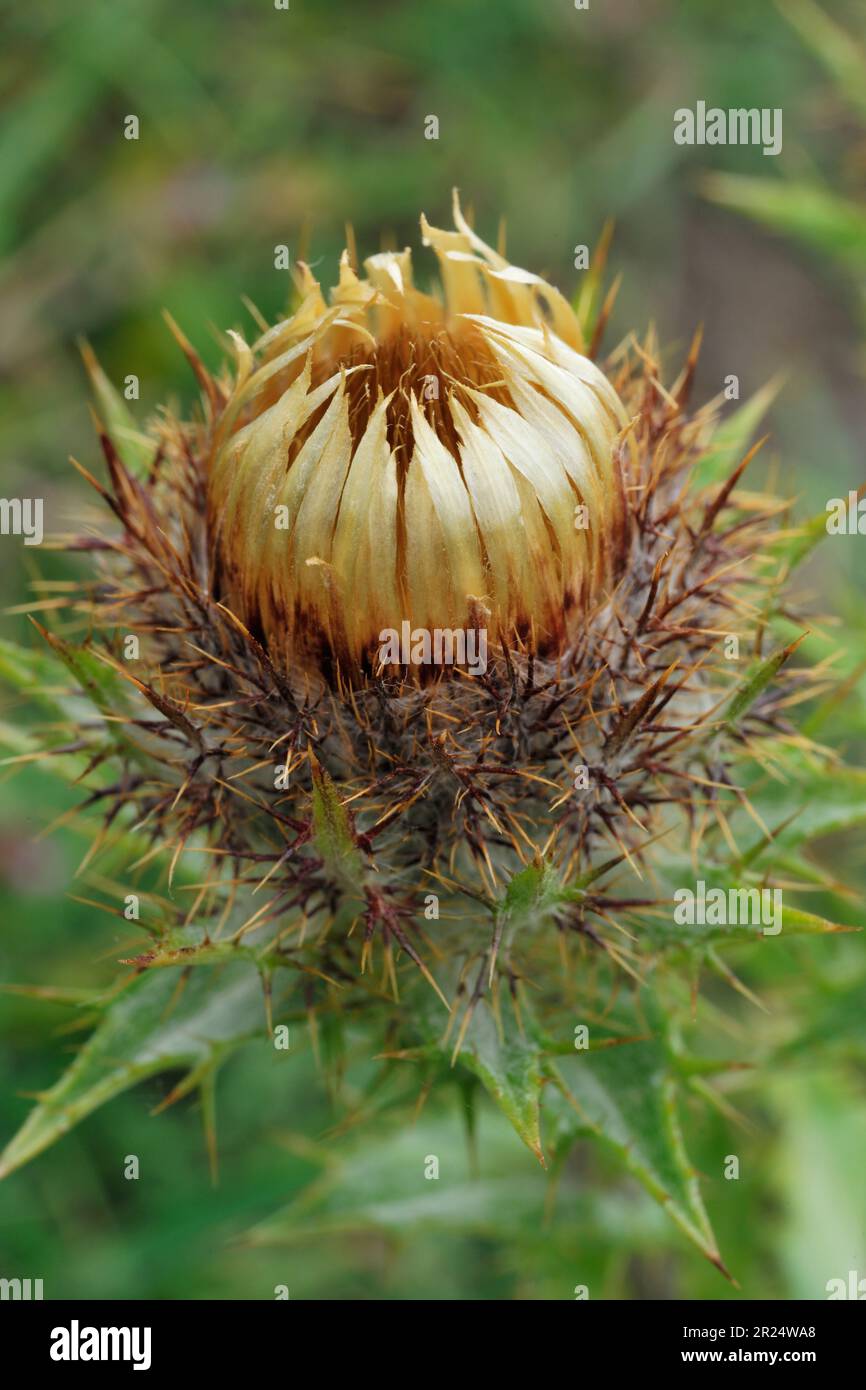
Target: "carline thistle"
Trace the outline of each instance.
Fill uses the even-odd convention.
[[[554,1000],[569,939],[632,976],[635,945],[619,927],[607,879],[621,864],[639,869],[660,835],[685,834],[710,813],[749,727],[786,728],[783,701],[800,674],[782,669],[738,723],[722,717],[736,675],[722,648],[731,638],[760,655],[756,603],[773,578],[767,544],[782,508],[777,498],[739,491],[749,453],[720,486],[694,482],[711,443],[720,401],[688,411],[699,340],[666,385],[653,333],[598,357],[612,294],[594,315],[484,243],[465,219],[455,193],[453,231],[420,224],[440,266],[441,292],[416,289],[410,250],[340,260],[338,283],[326,296],[307,265],[298,264],[294,311],[251,342],[230,331],[231,363],[214,375],[172,324],[201,388],[200,406],[185,420],[163,410],[142,429],[118,423],[118,401],[90,353],[109,487],[86,472],[111,517],[98,534],[70,538],[71,547],[92,552],[99,573],[77,604],[86,613],[88,655],[114,671],[124,699],[110,714],[121,771],[89,794],[111,822],[126,808],[175,867],[194,848],[206,850],[207,868],[185,922],[199,925],[201,950],[214,940],[258,941],[269,961],[298,967],[310,1008],[324,991],[369,985],[352,1007],[382,1008],[416,971],[438,992],[456,1056],[480,997],[504,987],[519,1014],[528,984]],[[528,883],[537,889],[520,931],[509,905]],[[45,634],[75,671],[76,654],[67,637]],[[167,948],[160,940],[132,962],[148,970]],[[122,634],[138,635],[140,659],[124,660]],[[590,272],[597,291],[605,247]]]

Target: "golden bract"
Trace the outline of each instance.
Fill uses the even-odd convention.
[[[424,242],[437,252],[444,288],[443,301],[414,289],[410,251],[371,256],[360,280],[344,252],[329,306],[306,265],[299,276],[302,300],[293,316],[269,330],[251,348],[234,334],[238,370],[230,398],[215,424],[209,470],[209,524],[220,595],[285,666],[318,667],[350,681],[379,667],[380,634],[387,629],[487,629],[490,642],[552,653],[567,643],[588,603],[608,580],[619,545],[625,510],[616,441],[627,420],[617,394],[603,373],[585,355],[577,318],[561,294],[538,277],[512,266],[477,237],[463,217],[455,196],[455,232],[439,231],[420,219]]]

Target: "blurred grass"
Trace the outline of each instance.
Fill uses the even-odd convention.
[[[66,456],[95,462],[76,338],[89,337],[112,380],[138,374],[145,413],[166,398],[192,401],[193,385],[160,317],[166,306],[212,364],[220,357],[213,329],[249,325],[242,294],[272,317],[286,300],[286,275],[272,269],[275,243],[306,251],[328,285],[350,220],[363,255],[388,241],[417,244],[417,214],[447,220],[454,183],[490,237],[504,215],[512,257],[572,288],[574,245],[594,242],[607,216],[618,219],[612,262],[625,278],[608,342],[652,320],[676,353],[705,322],[698,395],[713,395],[734,371],[744,400],[784,367],[789,381],[771,409],[772,449],[785,488],[808,516],[862,481],[862,324],[850,277],[861,274],[865,144],[856,53],[826,39],[816,58],[813,7],[780,4],[611,0],[576,13],[570,0],[500,0],[495,6],[336,0],[326,6],[294,0],[288,13],[240,0],[81,1],[72,11],[41,0],[2,8],[6,40],[0,60],[0,403],[7,495],[44,495],[48,530],[64,530],[80,512],[83,488]],[[91,1118],[61,1145],[0,1187],[0,1273],[44,1277],[49,1297],[268,1297],[283,1283],[294,1297],[569,1298],[579,1282],[608,1297],[737,1297],[628,1181],[582,1148],[564,1176],[553,1223],[544,1227],[532,1159],[494,1115],[482,1109],[478,1213],[443,1227],[383,1231],[368,1215],[405,1173],[406,1145],[441,1156],[444,1186],[469,1184],[465,1140],[451,1113],[431,1107],[416,1135],[343,1136],[326,1147],[341,1171],[324,1175],[309,1143],[335,1122],[302,1039],[289,1057],[253,1047],[236,1058],[218,1099],[222,1184],[211,1190],[196,1107],[184,1103],[151,1120],[170,1083],[148,1083]],[[740,1073],[732,1098],[752,1122],[736,1139],[743,1177],[735,1185],[720,1178],[731,1126],[696,1105],[690,1146],[727,1260],[747,1297],[822,1297],[818,1272],[866,1268],[859,1154],[863,1153],[862,951],[849,941],[839,949],[844,971],[833,977],[810,942],[789,949],[788,983],[799,983],[798,1025],[842,1034],[827,1064],[802,1055],[759,1085]],[[0,981],[90,988],[111,981],[126,941],[123,925],[67,897],[84,845],[71,831],[33,840],[74,798],[33,769],[0,784]],[[8,994],[0,1001],[0,1130],[5,1140],[59,1069],[58,1050],[74,1047],[69,1008]],[[783,107],[784,153],[772,162],[750,148],[681,149],[672,142],[673,109],[702,98],[715,105]],[[810,572],[815,607],[840,616],[845,669],[866,655],[862,606],[852,595],[859,555],[856,536],[825,547]],[[272,1248],[235,1239],[293,1201],[311,1226],[340,1200],[362,1212],[352,1228]],[[27,598],[27,570],[62,578],[75,562],[20,551],[10,538],[0,546],[0,580],[8,605]],[[741,1000],[733,1007],[743,1049],[766,1057],[785,1038]],[[822,861],[863,885],[862,847],[841,835],[824,841]],[[760,227],[704,201],[706,183],[735,207],[747,187]],[[862,701],[834,733],[863,750]],[[856,29],[858,4],[825,6],[846,33]],[[141,1156],[141,1180],[122,1179],[125,1154]],[[140,141],[121,138],[125,115],[140,116]],[[427,114],[440,116],[440,141],[422,139]],[[714,984],[707,999],[733,1011],[729,992]],[[5,617],[4,635],[22,635],[23,617]],[[271,1140],[252,1143],[264,1120]]]

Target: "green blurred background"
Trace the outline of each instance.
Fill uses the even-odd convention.
[[[97,466],[76,339],[88,337],[113,381],[139,376],[142,410],[195,397],[188,371],[160,316],[166,306],[212,365],[221,358],[216,329],[254,330],[242,295],[273,319],[288,299],[287,273],[274,270],[274,245],[305,252],[328,286],[350,221],[362,256],[389,244],[418,246],[418,213],[447,226],[454,184],[489,241],[506,218],[509,256],[571,291],[575,245],[595,245],[606,217],[617,221],[611,267],[625,276],[606,342],[655,323],[672,369],[700,322],[705,326],[697,398],[715,395],[733,372],[745,399],[782,369],[788,380],[772,411],[766,463],[806,517],[863,480],[866,227],[866,65],[852,40],[833,45],[811,6],[735,0],[591,0],[588,12],[565,0],[295,0],[282,12],[269,0],[81,0],[75,7],[37,0],[1,7],[6,40],[0,60],[0,390],[5,496],[44,496],[48,531],[71,528],[88,498],[66,456]],[[211,1187],[195,1103],[150,1116],[171,1085],[155,1081],[115,1101],[0,1189],[0,1276],[43,1277],[47,1297],[269,1297],[283,1283],[294,1297],[569,1298],[579,1282],[605,1297],[739,1297],[605,1158],[582,1150],[567,1173],[552,1220],[534,1161],[492,1111],[481,1115],[481,1178],[473,1178],[459,1119],[433,1106],[413,1133],[398,1125],[313,1146],[337,1119],[305,1044],[282,1060],[265,1041],[233,1059],[219,1091],[221,1185]],[[750,1124],[736,1133],[741,1182],[706,1180],[703,1191],[726,1260],[749,1298],[822,1297],[825,1278],[866,1270],[866,1227],[862,947],[849,940],[802,950],[792,963],[797,1026],[822,1040],[736,1097]],[[69,896],[94,896],[72,880],[88,840],[78,826],[36,839],[73,799],[38,771],[5,772],[0,791],[0,981],[88,990],[110,983],[130,938],[116,920]],[[8,994],[0,1002],[0,1139],[6,1140],[78,1042],[69,1008]],[[809,598],[850,670],[866,651],[858,581],[865,541],[852,536],[824,546],[805,579]],[[673,110],[702,100],[721,107],[782,107],[785,148],[775,160],[750,147],[681,148],[673,143]],[[729,1121],[697,1108],[686,1120],[697,1169],[715,1175],[730,1142]],[[407,1154],[436,1153],[458,1177],[433,1212],[406,1181]],[[4,601],[15,610],[37,570],[34,554],[9,537],[0,546]],[[823,844],[823,861],[863,885],[863,844],[842,835]],[[274,1246],[250,1230],[292,1201],[291,1241]],[[862,755],[865,705],[856,696],[839,734],[849,753]],[[861,3],[822,7],[850,35],[866,40]],[[772,1031],[754,1012],[743,1014],[741,1044]],[[63,578],[71,562],[39,556],[38,573]],[[142,1162],[139,1182],[123,1179],[123,1158],[133,1152]],[[26,620],[12,611],[2,631],[21,638]],[[124,117],[138,115],[140,139],[123,139]],[[439,141],[424,139],[426,116],[439,117]],[[840,1039],[826,1020],[847,1009]],[[4,719],[28,717],[7,700]]]

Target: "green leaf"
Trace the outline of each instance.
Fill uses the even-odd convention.
[[[0,1156],[0,1179],[17,1169],[58,1140],[93,1111],[138,1082],[162,1072],[180,1069],[188,1072],[184,1093],[239,1045],[266,1033],[261,988],[258,977],[245,965],[218,970],[198,969],[180,983],[174,972],[149,973],[133,981],[108,1007],[101,1022],[61,1079],[43,1096]]]
[[[726,708],[723,718],[727,725],[735,725],[748,710],[763,691],[772,681],[782,666],[789,658],[800,644],[801,638],[778,649],[767,658],[752,667],[738,685]]]
[[[560,1159],[579,1136],[590,1133],[612,1150],[653,1197],[661,1203],[670,1218],[727,1277],[703,1203],[696,1176],[685,1150],[676,1109],[676,1084],[670,1055],[663,1039],[657,1038],[581,1052],[549,1064],[561,1093],[550,1101],[554,1124],[554,1146]]]
[[[126,402],[111,382],[99,364],[89,344],[82,342],[80,348],[98,405],[100,418],[125,468],[135,477],[145,477],[157,453],[157,444],[138,429],[135,419]]]
[[[540,1138],[540,1100],[543,1077],[541,1044],[526,1004],[518,1017],[511,995],[502,989],[495,1009],[487,992],[467,1003],[465,1015],[458,1026],[456,1046],[450,1062],[458,1061],[477,1076],[493,1100],[542,1165],[546,1166]],[[488,978],[482,982],[486,990],[492,989],[500,948],[509,952],[515,932],[537,928],[563,904],[583,894],[563,886],[555,868],[540,857],[513,876],[500,900],[492,905],[494,923],[490,956],[484,958],[479,968]],[[432,1051],[444,1060],[446,1052],[435,1042]],[[457,975],[455,971],[450,996],[457,997]],[[441,1020],[437,1019],[432,1027],[441,1029]]]
[[[866,822],[866,771],[842,766],[788,768],[784,782],[768,778],[759,788],[747,787],[750,802],[773,833],[770,841],[763,835],[743,852],[738,864],[771,861],[780,854],[787,853],[814,838],[855,827]],[[744,810],[732,821],[735,837],[741,844],[740,826],[747,831],[754,823]]]
[[[516,874],[510,881],[500,904],[500,911],[515,919],[532,920],[564,900],[558,875],[550,864],[539,859]]]
[[[866,1036],[863,1025],[866,996],[866,977],[861,970],[850,983],[832,989],[822,997],[813,998],[814,1017],[807,1022],[798,1016],[795,1035],[777,1049],[774,1059],[780,1062],[796,1057],[802,1057],[809,1062],[825,1065],[829,1053],[841,1051],[861,1060],[866,1059]]]
[[[106,732],[115,743],[130,752],[134,748],[119,722],[129,709],[127,685],[115,671],[87,648],[73,646],[31,619],[50,650],[40,646],[26,647],[0,638],[0,681],[16,692],[26,695],[29,703],[36,703],[56,720],[67,723],[72,731],[84,712],[94,706],[105,719]],[[70,686],[70,674],[75,684],[75,691]]]
[[[92,751],[58,754],[54,755],[44,740],[33,736],[17,726],[0,721],[0,750],[7,752],[8,758],[2,759],[4,763],[25,761],[39,770],[67,782],[75,783],[86,770],[92,755]]]
[[[50,671],[59,672],[65,667],[74,679],[82,697],[102,715],[107,738],[114,744],[117,752],[147,767],[152,767],[151,757],[127,730],[127,721],[131,720],[130,694],[133,686],[142,692],[153,707],[203,748],[199,731],[194,728],[175,704],[132,678],[126,679],[121,671],[88,647],[69,643],[31,618],[32,623],[58,659],[58,664],[52,667],[47,665],[45,656],[24,662],[24,671],[35,675]],[[74,726],[81,711],[68,703],[75,697],[67,694],[66,700],[60,699],[59,708]],[[27,690],[27,677],[21,674],[17,679],[18,689]],[[50,689],[45,696],[52,701],[58,699],[55,690]],[[11,663],[7,654],[6,667]]]
[[[189,924],[162,933],[155,944],[148,944],[146,950],[120,962],[150,971],[203,966],[226,966],[243,960],[252,969],[271,975],[275,970],[283,969],[325,977],[314,965],[308,965],[297,955],[272,949],[272,933],[266,925],[248,933],[243,943],[234,937],[213,941],[206,926]]]
[[[827,535],[827,513],[825,509],[796,528],[793,533],[777,537],[770,537],[769,547],[776,556],[785,561],[791,570],[800,565],[803,561]]]
[[[689,887],[695,892],[696,879],[702,881],[708,890],[760,890],[768,886],[758,873],[747,873],[742,861],[735,865],[711,863],[703,859],[697,872],[691,860],[671,856],[664,865],[663,890],[666,894],[653,914],[644,913],[639,917],[641,936],[659,950],[679,950],[703,954],[707,948],[722,944],[746,942],[762,947],[792,936],[807,936],[845,933],[855,929],[803,910],[786,901],[786,890],[782,890],[780,913],[781,931],[764,934],[763,924],[683,924],[675,922],[673,891]]]
[[[331,777],[315,758],[311,758],[313,841],[328,873],[337,882],[356,892],[362,892],[364,875],[363,864],[349,814],[341,802],[339,794]]]
[[[775,1138],[771,1149],[765,1151],[775,1173],[774,1196],[786,1217],[779,1233],[777,1253],[789,1271],[787,1297],[798,1301],[827,1298],[827,1276],[847,1278],[849,1269],[863,1271],[866,1260],[866,1186],[863,1181],[863,1156],[866,1140],[862,1082],[827,1067],[817,1074],[792,1077],[790,1068],[773,1068],[763,1101],[772,1117]]]
[[[806,44],[834,79],[838,91],[854,108],[866,116],[866,54],[851,35],[810,0],[777,0],[780,12],[798,31]]]
[[[490,975],[492,981],[501,947],[509,951],[516,931],[539,927],[548,920],[558,907],[575,896],[574,891],[564,888],[554,867],[539,856],[536,861],[514,875],[501,898],[489,904],[492,908],[494,921]]]
[[[835,922],[823,917],[786,904],[783,899],[781,912],[782,924],[781,935],[820,935],[852,932],[860,929]]]
[[[8,758],[0,758],[0,766],[19,763],[35,769],[42,775],[56,778],[82,791],[88,784],[82,778],[92,761],[96,747],[73,753],[53,753],[44,738],[35,737],[19,727],[0,721],[0,751],[8,754]],[[145,828],[134,829],[131,823],[135,817],[134,806],[125,807],[107,835],[100,855],[103,873],[108,871],[112,861],[125,873],[136,860],[152,858],[153,842]],[[67,831],[84,836],[89,850],[100,820],[86,813],[80,817],[67,820]],[[180,861],[174,866],[173,884],[190,884],[198,880],[201,871],[189,855],[189,862]],[[108,744],[104,751],[110,756],[114,750]],[[167,857],[171,847],[167,845],[163,852]]]
[[[489,1111],[479,1114],[479,1151],[483,1176],[474,1178],[460,1117],[455,1107],[432,1114],[428,1111],[414,1124],[396,1124],[385,1114],[373,1130],[329,1144],[323,1173],[292,1204],[255,1226],[246,1239],[255,1246],[288,1244],[300,1240],[375,1230],[403,1239],[416,1229],[497,1234],[522,1227],[538,1230],[544,1218],[545,1185],[540,1173],[523,1160],[510,1132]],[[438,1161],[438,1180],[427,1181],[424,1169],[431,1156]],[[306,1136],[301,1142],[305,1156],[310,1150]]]
[[[84,646],[74,646],[32,619],[38,631],[96,708],[110,721],[126,711],[127,703],[124,682],[114,670]]]
[[[0,680],[34,700],[55,717],[69,723],[72,733],[80,720],[83,707],[92,706],[103,716],[106,735],[118,751],[133,757],[136,761],[147,760],[145,753],[124,730],[123,719],[129,712],[128,685],[111,666],[86,647],[72,645],[31,618],[32,624],[52,651],[34,650],[6,641],[0,642]],[[70,691],[69,675],[71,674],[78,693]]]
[[[419,981],[406,992],[407,1022],[422,1042],[417,1055],[438,1066],[442,1079],[453,1074],[452,1067],[465,1068],[478,1080],[530,1150],[544,1167],[545,1161],[541,1145],[539,1105],[542,1085],[542,1048],[538,1032],[527,1005],[523,1005],[519,1019],[509,992],[499,989],[496,1008],[491,1004],[488,958],[479,959],[469,977],[469,993],[460,990],[461,970],[456,960],[451,962],[445,977],[448,997],[462,1000],[465,1012],[444,1032],[442,1012],[429,988]]]
[[[34,701],[56,718],[68,718],[73,711],[70,704],[68,667],[54,655],[39,646],[28,647],[0,638],[0,681],[12,690],[26,694],[30,702]]]
[[[812,184],[714,172],[705,176],[702,182],[703,191],[711,201],[751,217],[771,229],[796,238],[820,253],[846,260],[853,269],[866,265],[866,208]]]
[[[771,380],[727,417],[716,431],[707,450],[695,467],[693,481],[699,488],[725,479],[743,458],[761,421],[780,391],[784,379],[779,376]]]
[[[500,1010],[502,1033],[497,1026],[497,1020],[485,1000],[481,998],[476,1005],[459,1054],[460,1061],[475,1074],[524,1142],[536,1156],[541,1164],[545,1166],[540,1134],[541,1055],[537,1042],[522,1033],[510,1003],[503,1000]]]

